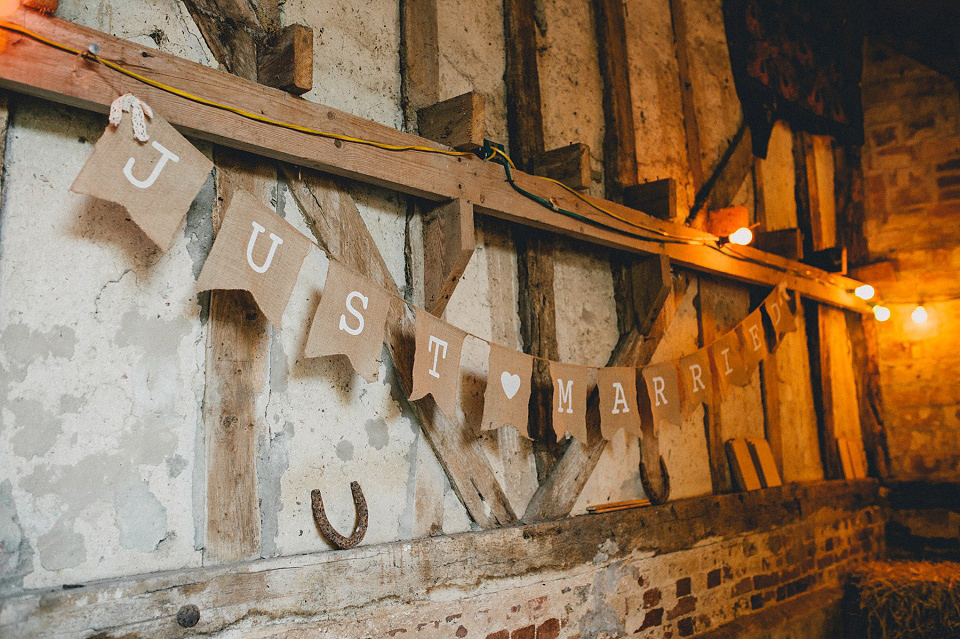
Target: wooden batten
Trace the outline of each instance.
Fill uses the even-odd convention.
[[[725,444],[727,457],[736,488],[741,491],[751,491],[761,489],[763,485],[751,455],[746,439],[730,439]]]
[[[257,79],[259,83],[282,90],[295,95],[300,95],[311,90],[313,85],[313,30],[309,27],[293,23],[279,31],[266,36],[257,44]]]
[[[575,143],[541,153],[534,160],[534,174],[556,180],[576,190],[585,190],[590,187],[592,180],[589,145],[581,143]]]
[[[759,250],[778,255],[785,258],[798,261],[803,259],[803,237],[798,228],[770,231],[754,231],[754,238],[752,245]]]
[[[755,467],[758,472],[761,483],[764,488],[774,487],[782,485],[781,477],[769,443],[765,438],[747,438],[746,442]]]
[[[677,184],[674,178],[665,178],[659,180],[633,185],[623,189],[623,200],[625,205],[638,210],[662,220],[674,220],[677,215]]]
[[[470,92],[418,109],[417,116],[420,135],[441,144],[463,151],[472,151],[483,146],[485,134],[485,103],[483,97],[475,92]]]
[[[464,200],[458,199],[434,208],[423,216],[423,243],[424,299],[427,310],[438,317],[442,314],[462,275],[475,249],[475,241],[473,210],[472,205]]]

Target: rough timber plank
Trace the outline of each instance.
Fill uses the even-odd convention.
[[[72,54],[8,33],[9,45],[0,54],[0,86],[103,113],[118,93],[131,91],[147,101],[184,133],[242,150],[436,200],[464,198],[473,202],[478,212],[630,252],[667,254],[674,263],[746,282],[773,285],[784,279],[788,285],[813,299],[867,313],[867,305],[845,290],[854,288],[856,282],[746,247],[737,247],[741,260],[732,253],[697,244],[669,243],[627,236],[617,230],[632,232],[629,224],[608,218],[557,186],[520,172],[515,173],[516,184],[588,219],[607,224],[610,228],[555,214],[514,191],[504,180],[503,167],[473,158],[394,152],[317,137],[255,121],[155,89],[89,61],[80,61]],[[65,21],[28,12],[16,13],[14,22],[83,51],[92,42],[99,43],[103,57],[123,63],[134,71],[189,91],[277,119],[327,131],[391,143],[437,146],[429,141],[229,75]],[[599,201],[605,208],[638,224],[683,237],[706,238],[704,233],[656,219],[612,202]],[[784,273],[784,269],[807,269],[816,279]]]
[[[210,292],[210,311],[206,376],[203,410],[206,431],[207,513],[204,564],[245,560],[260,557],[260,515],[256,473],[256,441],[263,428],[263,411],[258,409],[258,401],[267,384],[268,343],[267,322],[250,295],[243,291],[217,291]],[[276,170],[273,163],[227,149],[216,149],[218,199],[214,208],[214,225],[218,229],[234,188],[242,188],[269,205],[271,188],[276,186]]]
[[[305,215],[316,239],[328,253],[387,289],[396,291],[396,286],[378,249],[351,197],[342,191],[332,179],[314,172],[283,165],[282,172],[290,186],[290,191]],[[478,438],[468,430],[465,423],[444,414],[430,397],[408,403],[420,423],[421,428],[447,474],[453,487],[476,524],[486,528],[514,523],[517,518],[491,470]],[[387,320],[385,342],[392,357],[402,392],[407,397],[412,389],[412,377],[414,338],[414,312],[398,300],[393,300]]]
[[[283,90],[295,95],[300,95],[311,90],[313,83],[313,52],[314,34],[311,28],[303,25],[292,24],[275,33],[268,35],[257,44],[257,81],[262,84]]]
[[[402,27],[401,66],[404,82],[404,109],[409,119],[417,110],[439,101],[440,67],[437,0],[401,0],[401,9]]]
[[[719,381],[716,375],[712,375],[712,401],[705,408],[705,427],[707,431],[707,438],[712,484],[715,493],[728,492],[733,488],[724,449],[721,422],[721,407],[722,399]],[[716,314],[717,296],[720,294],[716,286],[709,278],[701,277],[699,281],[699,294],[697,300],[699,335],[699,345],[703,347],[713,343],[718,337]]]
[[[413,603],[451,592],[473,592],[481,581],[489,585],[546,571],[560,571],[592,565],[601,547],[612,562],[646,551],[665,553],[691,548],[711,537],[725,538],[775,529],[815,516],[827,526],[854,512],[877,504],[878,483],[873,480],[796,483],[744,493],[683,499],[664,505],[576,517],[557,522],[397,542],[342,551],[300,555],[223,566],[158,573],[88,584],[84,588],[31,591],[0,601],[0,637],[62,637],[93,636],[132,639],[163,639],[224,634],[252,621],[259,626],[257,636],[296,629],[312,617],[386,601]],[[178,626],[174,618],[183,603],[197,604],[201,612],[200,623],[188,631]]]
[[[257,78],[257,42],[263,34],[277,27],[279,23],[279,8],[277,0],[269,0],[261,2],[251,2],[244,0],[184,0],[184,4],[197,24],[214,57],[230,71],[241,77],[252,79]]]
[[[687,50],[687,27],[685,11],[681,0],[670,0],[669,5],[674,35],[675,46],[679,73],[679,79],[688,161],[691,173],[694,190],[699,193],[705,182],[705,177],[696,111],[695,101],[693,93],[693,85],[689,68],[689,58]]]
[[[444,204],[425,214],[423,219],[424,273],[424,297],[427,310],[438,317],[442,314],[462,275],[474,251],[476,243],[474,229],[473,209],[472,205],[461,199]]]
[[[532,173],[535,160],[544,150],[544,137],[534,16],[535,12],[535,0],[504,0],[503,5],[506,64],[504,76],[508,100],[507,115],[510,155],[520,170]]]
[[[485,110],[483,97],[475,92],[469,92],[464,94],[418,109],[417,116],[419,130],[421,135],[444,145],[466,151],[482,148],[485,135]]]
[[[534,166],[535,174],[557,180],[576,190],[588,190],[592,181],[590,162],[590,150],[588,145],[577,142],[544,152],[535,159]]]
[[[625,14],[622,0],[593,0],[596,25],[600,68],[603,81],[604,141],[603,150],[606,199],[620,201],[624,189],[637,184],[638,176],[636,138],[631,101]]]
[[[523,516],[523,521],[529,523],[566,517],[570,513],[586,483],[596,466],[607,443],[599,437],[599,397],[595,390],[588,399],[587,420],[587,431],[591,439],[586,446],[573,438],[550,474],[531,499]],[[673,295],[667,295],[647,336],[640,334],[635,328],[622,335],[608,362],[609,366],[643,366],[649,362],[676,312],[678,302],[686,291],[687,279],[681,278],[675,288]],[[648,453],[655,459],[659,459],[659,451],[647,446]],[[659,465],[655,465],[658,473]]]

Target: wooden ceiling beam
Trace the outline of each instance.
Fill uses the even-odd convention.
[[[120,93],[131,91],[147,101],[185,134],[261,155],[438,201],[461,198],[471,201],[478,212],[625,251],[668,255],[674,263],[741,281],[771,286],[781,281],[812,299],[866,313],[870,308],[850,293],[858,282],[747,247],[736,247],[736,253],[698,244],[667,242],[625,235],[638,231],[630,224],[640,224],[657,232],[698,241],[713,237],[687,227],[655,219],[621,205],[587,197],[628,222],[610,218],[556,185],[518,171],[513,173],[516,185],[579,215],[582,220],[556,213],[517,192],[505,180],[502,166],[477,159],[412,152],[401,153],[314,136],[252,120],[215,107],[194,102],[119,74],[108,68],[25,37],[8,33],[8,46],[0,54],[0,87],[103,113]],[[102,57],[113,60],[145,76],[195,94],[287,122],[346,135],[397,144],[434,146],[438,144],[322,105],[313,104],[276,90],[63,20],[23,11],[14,14],[15,23],[81,51],[98,43]],[[800,277],[784,270],[808,274]]]

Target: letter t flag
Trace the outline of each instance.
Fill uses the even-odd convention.
[[[432,394],[439,407],[449,416],[455,416],[458,400],[459,368],[461,351],[465,333],[421,309],[417,309],[415,318],[416,328],[416,340],[413,371],[413,387],[410,397],[411,401],[422,398],[428,393]]]

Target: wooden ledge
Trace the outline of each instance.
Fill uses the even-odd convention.
[[[191,630],[201,634],[218,632],[250,614],[314,615],[321,611],[363,606],[388,598],[401,602],[419,601],[435,589],[475,589],[481,583],[544,571],[560,571],[592,563],[601,545],[612,561],[642,551],[665,553],[691,548],[711,537],[724,538],[765,531],[802,521],[822,511],[827,520],[877,504],[878,483],[873,480],[841,480],[792,484],[749,492],[685,499],[646,508],[575,517],[553,522],[397,542],[352,549],[253,561],[101,581],[71,590],[52,589],[35,591],[0,600],[0,636],[80,636],[93,631],[112,636],[164,638],[184,636],[174,619],[181,605],[193,602],[202,610],[200,625]],[[605,541],[616,539],[613,549]]]
[[[860,283],[748,247],[737,247],[736,252],[746,260],[710,247],[633,238],[613,230],[636,231],[630,224],[606,217],[561,187],[518,171],[513,174],[517,185],[593,222],[607,224],[610,229],[552,212],[515,191],[506,181],[502,166],[473,157],[457,157],[415,152],[399,153],[364,145],[323,138],[258,122],[154,88],[100,65],[7,31],[7,45],[0,54],[0,87],[103,113],[116,96],[125,92],[136,93],[184,133],[223,145],[437,201],[464,198],[481,213],[625,251],[666,255],[680,265],[750,283],[772,286],[784,279],[790,287],[815,300],[866,313],[870,308],[850,292]],[[442,147],[436,143],[318,104],[314,104],[280,91],[59,19],[21,10],[10,21],[81,51],[93,43],[100,46],[100,55],[140,74],[188,92],[279,120],[325,131],[398,145]],[[631,222],[684,238],[702,238],[706,235],[683,225],[666,222],[613,202],[594,200],[603,207]],[[797,269],[810,277],[784,276],[784,269]]]

